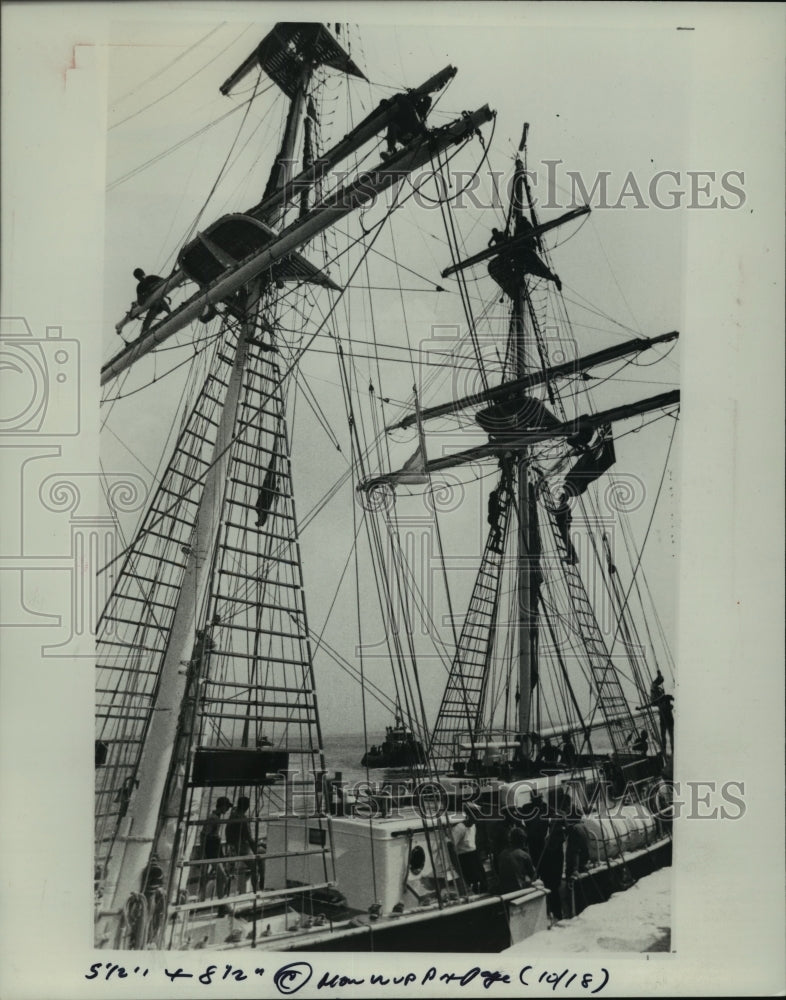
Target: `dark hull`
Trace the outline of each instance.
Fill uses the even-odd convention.
[[[398,769],[414,767],[426,764],[426,755],[422,744],[410,733],[402,729],[391,730],[387,739],[379,746],[365,753],[361,762],[360,767]]]
[[[300,939],[292,950],[333,952],[356,951],[439,953],[499,953],[516,942],[511,939],[510,915],[506,904],[498,895],[461,907],[457,907],[362,927],[338,931],[311,943]],[[563,885],[563,909],[567,917],[575,916],[588,906],[607,901],[613,893],[624,891],[641,878],[671,864],[672,844],[670,840],[627,855],[580,876],[572,893]],[[545,928],[533,926],[532,933]]]
[[[511,934],[506,903],[499,897],[491,897],[486,900],[463,907],[453,907],[429,914],[420,914],[365,927],[340,931],[313,943],[301,941],[293,945],[293,950],[334,952],[355,951],[438,953],[474,952],[483,953],[498,953],[511,946]]]
[[[624,891],[640,879],[663,867],[670,867],[672,860],[672,841],[668,841],[630,854],[624,858],[614,859],[607,866],[579,875],[573,892],[566,890],[564,912],[568,915],[577,915],[588,906],[607,901],[613,893]]]
[[[422,750],[407,749],[386,754],[367,754],[362,758],[361,767],[366,767],[374,769],[380,768],[395,769],[402,769],[425,764],[425,755]]]

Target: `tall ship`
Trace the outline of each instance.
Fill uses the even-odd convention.
[[[159,454],[148,501],[133,531],[100,572],[108,597],[97,624],[95,872],[95,946],[117,949],[500,951],[671,862],[668,788],[673,749],[672,652],[644,575],[642,551],[650,531],[629,517],[629,482],[642,482],[616,457],[629,433],[659,434],[665,443],[652,493],[660,498],[678,424],[679,390],[641,396],[626,377],[637,364],[663,361],[678,341],[676,331],[613,339],[596,312],[589,345],[571,321],[557,246],[578,236],[589,206],[555,212],[538,207],[527,166],[528,126],[509,122],[521,140],[501,155],[495,146],[496,116],[487,104],[450,111],[451,65],[412,87],[375,84],[346,25],[277,23],[216,88],[243,119],[217,177],[207,180],[198,217],[164,268],[135,261],[136,299],[116,325],[122,344],[101,367],[105,441],[122,420],[150,421]],[[345,781],[330,762],[330,731],[364,732],[366,782]],[[414,749],[394,783],[374,772],[380,721],[396,707],[388,736]],[[225,169],[248,146],[265,178],[255,191],[215,199]],[[460,203],[478,181],[501,197],[494,205]],[[490,165],[499,154],[510,182],[502,193]],[[273,139],[256,144],[252,115]]]

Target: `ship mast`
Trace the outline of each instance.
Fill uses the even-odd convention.
[[[517,520],[516,546],[518,673],[518,700],[517,725],[520,735],[529,731],[532,679],[532,645],[530,635],[531,589],[529,484],[529,448],[523,443],[516,453],[516,498]],[[515,378],[520,379],[526,375],[527,324],[526,319],[526,274],[520,271],[512,304],[511,335]],[[512,216],[523,219],[524,169],[521,160],[517,157],[512,192]]]
[[[203,821],[192,818],[178,826],[186,786],[199,796],[201,788],[216,785],[205,756],[199,777],[190,776],[186,744],[192,737],[187,708],[199,698],[208,706],[227,702],[201,663],[212,655],[249,660],[248,652],[217,648],[210,633],[223,630],[227,644],[246,626],[225,621],[211,609],[223,577],[258,580],[245,565],[236,566],[247,528],[231,522],[226,511],[256,509],[259,517],[266,517],[264,498],[270,463],[256,505],[234,495],[232,483],[243,483],[244,497],[254,487],[230,468],[261,471],[259,455],[275,455],[285,432],[271,434],[271,448],[258,447],[238,458],[239,427],[251,427],[250,415],[266,413],[260,400],[273,397],[282,383],[277,375],[266,379],[275,386],[272,392],[249,378],[249,359],[270,348],[255,337],[276,265],[294,267],[294,279],[328,283],[296,250],[448,147],[464,140],[494,115],[487,107],[468,113],[436,131],[423,129],[373,172],[363,174],[302,213],[306,192],[293,199],[298,182],[307,176],[310,184],[319,179],[314,162],[293,178],[293,168],[304,113],[308,113],[308,89],[316,66],[323,65],[360,78],[364,76],[320,24],[279,24],[221,88],[224,94],[258,64],[290,100],[282,141],[261,200],[251,214],[226,216],[232,225],[238,220],[265,238],[249,252],[242,240],[236,256],[221,249],[213,256],[213,241],[198,236],[190,245],[223,269],[216,277],[190,277],[200,290],[163,322],[145,331],[102,369],[102,383],[111,380],[193,319],[200,318],[206,305],[223,304],[240,321],[233,352],[230,334],[207,379],[217,398],[204,389],[202,395],[216,407],[209,418],[195,407],[193,413],[216,431],[188,429],[200,454],[181,449],[195,465],[188,473],[172,468],[181,483],[179,491],[163,491],[189,506],[189,518],[172,513],[172,521],[194,529],[177,541],[177,561],[163,560],[183,570],[182,580],[164,585],[177,593],[159,607],[169,615],[169,624],[152,623],[159,646],[143,642],[139,648],[154,653],[156,668],[142,671],[150,679],[150,690],[129,695],[147,706],[133,714],[134,736],[113,740],[127,756],[111,765],[129,774],[117,794],[110,781],[99,793],[108,804],[105,816],[117,818],[107,851],[102,905],[97,922],[98,944],[117,942],[122,936],[126,902],[153,888],[152,870],[172,869],[187,848],[185,841]],[[309,668],[298,687],[289,679],[271,687],[271,693],[299,691],[292,727],[319,726],[312,695],[311,654],[289,654],[293,671]],[[389,99],[340,144],[342,156],[395,117],[397,104]],[[299,646],[308,643],[307,625],[288,626],[296,612],[276,603],[277,611],[287,614],[287,627],[279,624],[265,634]],[[455,72],[450,66],[417,89],[424,93],[443,86]],[[309,753],[322,742],[309,736],[296,743],[292,753]],[[279,514],[288,521],[289,543],[297,545],[294,511]],[[299,567],[299,554],[290,559],[269,555],[272,565]],[[323,855],[326,880],[330,848],[323,839],[322,846],[305,853]],[[138,636],[108,644],[134,652]],[[233,568],[222,567],[218,554],[231,548]],[[268,762],[273,773],[286,765],[284,752]],[[289,205],[302,208],[297,221],[285,224]],[[104,616],[111,627],[117,621],[136,626],[129,614],[119,617]],[[157,581],[132,569],[124,576],[153,584]],[[230,531],[244,535],[234,548],[221,534]],[[231,775],[224,771],[220,785],[245,784]],[[301,579],[280,584],[302,595]],[[164,904],[171,903],[176,882],[171,876]],[[318,163],[335,162],[339,155],[334,148]],[[236,602],[247,609],[259,603],[244,596]],[[103,714],[108,719],[119,718],[113,702]],[[290,664],[290,659],[270,655],[269,664]],[[290,723],[290,714],[283,719],[274,712],[267,721]],[[266,758],[268,744],[257,744],[256,755]],[[163,529],[151,535],[169,543],[170,537]],[[110,602],[123,598],[122,588],[114,588]],[[282,535],[254,529],[260,539]],[[284,498],[277,486],[267,486],[267,492]],[[248,686],[245,682],[228,684],[235,691]],[[144,530],[134,540],[144,545]],[[229,713],[230,727],[240,717]],[[203,684],[212,685],[210,695],[203,692]],[[266,762],[254,760],[258,770]]]
[[[586,370],[678,338],[676,330],[653,338],[638,338],[549,366],[539,335],[539,327],[527,281],[528,274],[553,282],[559,292],[563,284],[540,257],[544,250],[541,235],[589,213],[589,206],[578,207],[542,224],[538,219],[524,161],[517,155],[505,232],[494,229],[487,247],[441,271],[443,279],[486,262],[488,272],[511,303],[506,360],[507,375],[499,385],[408,414],[387,429],[411,427],[415,422],[486,405],[475,413],[475,421],[488,432],[488,443],[423,461],[423,473],[429,475],[494,457],[500,464],[500,482],[489,498],[489,534],[434,728],[429,752],[449,767],[464,727],[470,727],[470,749],[483,728],[481,719],[500,593],[502,540],[506,538],[510,507],[517,513],[512,589],[519,604],[511,625],[517,681],[515,723],[521,750],[526,753],[526,737],[540,722],[533,718],[532,693],[538,681],[538,615],[541,551],[537,496],[541,473],[532,467],[532,448],[542,442],[563,440],[578,459],[569,474],[597,478],[606,468],[598,461],[596,470],[584,456],[585,443],[609,435],[611,423],[680,404],[678,390],[568,419],[551,385],[555,379],[585,374]],[[576,634],[583,644],[604,720],[616,751],[623,749],[633,720],[576,565],[578,560],[570,540],[570,514],[549,508],[547,520],[555,541],[557,557],[565,564],[566,585],[577,610]],[[358,489],[366,492],[410,481],[407,465],[402,470],[372,476],[359,484]],[[553,414],[527,391],[543,384],[560,417]],[[541,365],[527,361],[533,333]],[[525,151],[528,127],[525,123],[519,154]]]
[[[110,936],[121,902],[138,890],[141,876],[149,863],[152,850],[172,851],[172,844],[164,845],[168,835],[159,829],[162,801],[169,787],[169,798],[173,798],[173,786],[182,783],[182,762],[173,750],[177,747],[180,724],[180,707],[194,681],[180,666],[189,662],[201,616],[204,612],[213,569],[216,528],[220,520],[231,445],[237,424],[243,376],[247,360],[247,344],[255,329],[262,303],[263,278],[255,278],[244,290],[244,316],[239,327],[236,351],[213,451],[197,512],[194,540],[189,550],[183,583],[175,611],[170,640],[161,670],[161,682],[137,776],[139,787],[131,810],[118,837],[118,852],[108,869],[105,891],[108,905],[103,933]],[[271,195],[289,183],[313,64],[307,59],[290,102],[281,149],[273,165],[265,193]],[[277,214],[279,219],[285,213],[283,208]]]

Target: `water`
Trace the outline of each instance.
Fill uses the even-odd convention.
[[[357,782],[369,782],[381,785],[406,781],[414,776],[410,768],[375,768],[367,770],[360,765],[367,748],[362,733],[346,733],[344,734],[323,734],[326,767],[330,776],[337,772],[341,772],[343,781],[351,785]],[[381,744],[384,738],[384,733],[368,731],[369,746]]]
[[[389,772],[378,768],[368,771],[360,765],[366,750],[363,733],[347,733],[345,734],[323,734],[326,766],[330,775],[339,770],[342,774],[343,780],[351,783],[363,781],[382,781],[384,776],[390,773],[400,774],[405,772]],[[375,739],[375,734],[369,733],[370,745],[382,742],[384,734]]]

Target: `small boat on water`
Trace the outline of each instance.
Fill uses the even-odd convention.
[[[361,761],[361,766],[372,769],[379,768],[394,769],[415,767],[426,763],[426,753],[422,744],[397,715],[395,725],[386,727],[386,733],[384,741],[377,746],[372,746],[364,755]]]

